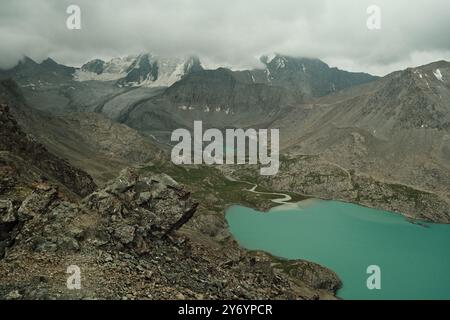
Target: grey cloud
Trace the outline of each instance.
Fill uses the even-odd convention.
[[[183,55],[196,54],[212,64],[222,64],[239,67],[258,67],[257,57],[265,53],[275,52],[299,56],[318,57],[335,66],[346,69],[383,74],[398,69],[425,63],[440,59],[450,59],[450,39],[447,34],[450,29],[450,2],[446,0],[358,0],[276,0],[141,0],[127,1],[123,0],[2,0],[0,4],[0,68],[12,67],[23,54],[39,60],[50,56],[63,63],[77,65],[96,57],[108,58],[113,56],[132,54],[146,51],[163,55]],[[382,30],[370,32],[366,27],[367,7],[372,4],[378,4],[382,10]],[[80,5],[82,12],[82,30],[67,30],[65,22],[67,17],[66,8],[71,4]]]

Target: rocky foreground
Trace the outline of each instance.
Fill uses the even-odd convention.
[[[201,246],[175,232],[194,215],[198,204],[192,201],[189,192],[166,175],[154,174],[140,176],[131,168],[122,172],[118,178],[78,202],[68,201],[55,186],[45,182],[36,183],[24,199],[6,200],[0,200],[0,298],[7,299],[223,299],[305,299],[334,298],[334,293],[341,285],[336,274],[311,262],[289,262],[289,274],[284,269],[283,263],[261,253],[247,253],[235,246],[216,248]],[[78,266],[81,271],[81,290],[68,290],[66,268],[72,265]]]

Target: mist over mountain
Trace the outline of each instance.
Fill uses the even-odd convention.
[[[271,1],[261,0],[258,4],[236,0],[207,3],[201,0],[169,3],[164,0],[143,1],[133,7],[120,0],[100,0],[95,2],[84,0],[77,1],[82,11],[82,29],[74,31],[66,28],[67,8],[71,3],[65,1],[41,0],[37,10],[32,0],[13,1],[6,0],[1,3],[0,18],[0,38],[2,42],[0,49],[0,68],[11,68],[24,56],[29,56],[38,62],[50,56],[66,65],[80,66],[91,59],[98,58],[107,61],[114,57],[127,55],[131,53],[154,51],[158,56],[188,55],[197,54],[205,62],[248,69],[260,65],[257,57],[273,52],[278,52],[284,55],[317,58],[345,70],[362,71],[382,76],[394,71],[443,59],[450,60],[450,43],[444,31],[449,29],[449,3],[445,0],[418,0],[417,5],[413,5],[407,0],[380,0],[376,3],[382,10],[382,28],[373,32],[367,29],[366,22],[368,18],[367,9],[373,2],[366,0],[356,2],[351,0],[283,0],[280,5],[274,7]]]

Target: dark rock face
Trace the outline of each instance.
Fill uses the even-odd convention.
[[[39,82],[58,83],[70,81],[76,69],[74,68],[62,65],[49,58],[40,63],[34,61],[28,57],[24,57],[14,68],[7,70],[0,70],[0,79],[12,78],[21,84],[36,84]]]
[[[9,107],[4,104],[0,104],[0,135],[2,138],[0,141],[0,150],[10,152],[21,158],[40,169],[50,177],[54,178],[76,193],[83,196],[92,192],[96,186],[91,177],[86,173],[73,167],[67,162],[59,158],[48,152],[44,146],[34,140],[32,136],[24,133],[19,126],[17,122],[10,113]]]
[[[95,59],[83,65],[81,69],[84,71],[92,72],[98,74],[102,74],[104,70],[105,63],[104,61],[99,59]]]
[[[325,63],[319,59],[299,58],[277,55],[269,61],[267,57],[263,57],[262,62],[267,66],[263,73],[255,71],[254,78],[259,81],[273,85],[289,88],[294,91],[300,92],[306,97],[320,97],[347,88],[376,80],[377,77],[364,73],[357,73],[349,72],[330,67]]]
[[[245,83],[237,80],[232,72],[222,68],[217,70],[208,70],[192,74],[188,76],[168,89],[164,94],[171,102],[179,105],[183,104],[194,107],[200,107],[209,106],[213,109],[217,107],[228,108],[236,112],[241,112],[251,110],[256,111],[260,109],[271,111],[283,103],[283,98],[287,93],[280,88],[268,87],[262,85]]]
[[[192,73],[199,72],[204,70],[202,66],[199,58],[195,56],[191,57],[190,57],[185,64],[184,68],[184,72],[186,75]]]
[[[234,72],[223,68],[215,70],[206,70],[190,73],[159,95],[146,100],[135,105],[122,115],[120,121],[135,129],[145,132],[153,130],[168,131],[182,127],[188,128],[192,127],[195,120],[202,120],[205,126],[217,128],[238,127],[251,127],[266,126],[275,120],[286,106],[291,106],[297,98],[283,87],[271,86],[261,83],[248,83],[237,78]]]
[[[138,57],[130,66],[127,71],[127,76],[119,81],[120,84],[124,84],[135,83],[137,84],[142,82],[147,79],[152,80],[156,80],[158,76],[158,65],[154,62],[152,63],[148,54],[145,54]]]

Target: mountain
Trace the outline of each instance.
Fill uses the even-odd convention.
[[[448,78],[450,70],[450,62],[440,61],[431,64],[392,73],[376,81],[360,86],[353,87],[335,94],[313,100],[306,104],[301,105],[296,111],[306,112],[315,117],[314,123],[302,114],[302,120],[311,123],[302,127],[309,131],[315,131],[321,127],[349,127],[355,127],[363,129],[378,138],[388,140],[395,139],[400,132],[407,131],[420,133],[424,132],[447,133],[450,129],[450,84]]]
[[[330,67],[319,60],[276,55],[270,59],[263,57],[265,68],[256,70],[234,71],[224,68],[213,70],[204,70],[198,58],[194,57],[184,58],[172,58],[160,57],[148,54],[120,58],[115,58],[107,62],[97,59],[88,62],[78,69],[62,66],[49,59],[39,64],[27,58],[13,69],[0,72],[0,78],[11,77],[20,84],[27,98],[36,108],[58,114],[77,111],[103,112],[113,119],[126,117],[129,109],[159,94],[158,90],[170,87],[183,79],[188,78],[177,90],[184,90],[183,96],[197,96],[197,102],[187,97],[184,101],[177,97],[182,107],[214,100],[212,106],[202,105],[206,109],[219,109],[230,112],[245,99],[237,97],[235,102],[231,97],[240,93],[230,91],[230,84],[235,83],[240,87],[257,88],[262,91],[267,91],[266,98],[273,93],[276,97],[262,100],[271,100],[275,114],[279,105],[287,103],[273,100],[282,93],[288,102],[305,100],[356,85],[372,81],[377,78],[366,74],[346,72]],[[244,103],[249,106],[261,102],[261,97],[255,96]],[[189,88],[197,90],[202,84],[206,85],[200,92],[188,92]],[[209,97],[216,89],[223,97]],[[267,119],[262,119],[258,122],[267,122]],[[266,114],[266,107],[261,108]],[[208,84],[211,79],[214,84]],[[146,90],[146,87],[155,91]],[[277,88],[265,88],[269,86]],[[125,95],[126,99],[121,98]]]
[[[210,172],[208,168],[199,168],[197,179],[203,179],[196,186],[198,195],[194,195],[185,187],[166,174],[152,169],[176,171],[181,177],[184,171],[171,164],[168,159],[157,158],[157,151],[134,130],[103,118],[101,114],[68,115],[59,117],[32,108],[16,82],[11,79],[0,81],[0,227],[0,279],[10,279],[0,282],[0,299],[182,299],[261,299],[265,298],[306,299],[336,299],[335,294],[342,284],[337,275],[329,269],[307,261],[286,261],[258,252],[246,252],[227,234],[225,218],[223,212],[210,214],[205,220],[206,211],[224,201],[230,203],[244,186],[240,183],[227,185],[236,191],[222,199],[215,198],[216,192],[202,175]],[[139,168],[126,168],[98,189],[90,176],[53,153],[65,154],[74,163],[78,162],[95,173],[102,164],[110,168],[120,158],[128,163],[139,162]],[[83,277],[81,290],[70,290],[67,286],[65,270],[75,264],[88,271]],[[210,178],[231,184],[226,178],[217,171]],[[195,201],[198,197],[204,199],[201,204]],[[221,241],[216,241],[213,234],[221,237]],[[259,198],[252,201],[261,202]]]
[[[11,171],[22,172],[12,179],[23,179],[27,180],[25,172],[28,172],[28,179],[35,177],[49,179],[59,183],[80,196],[84,196],[92,192],[96,187],[95,183],[87,173],[74,167],[66,161],[54,155],[43,145],[35,140],[33,136],[25,133],[11,113],[9,105],[5,103],[3,93],[0,97],[0,135],[2,137],[0,144],[2,169],[9,167]],[[1,83],[0,94],[4,87],[13,86],[13,83]]]
[[[194,120],[202,120],[205,126],[221,128],[232,127],[266,126],[276,119],[283,108],[293,103],[297,99],[285,88],[258,83],[250,83],[241,81],[233,71],[222,68],[215,70],[205,70],[190,74],[161,93],[135,104],[120,116],[118,120],[138,130],[145,132],[150,132],[154,130],[163,131],[169,131],[182,127],[192,128]]]
[[[202,70],[200,61],[194,57],[183,59],[158,58],[148,54],[123,58],[116,58],[106,63],[99,59],[89,62],[79,69],[60,65],[50,58],[38,63],[29,58],[25,58],[14,68],[7,70],[0,70],[0,79],[6,79],[10,78],[17,82],[29,102],[34,108],[58,115],[76,112],[101,112],[106,104],[123,94],[127,94],[127,103],[132,104],[145,97],[154,95],[190,73]],[[113,110],[105,109],[105,114],[112,118],[121,113],[122,109],[112,106]],[[135,97],[127,93],[131,91],[136,91]]]
[[[117,80],[118,85],[123,86],[167,87],[182,79],[186,75],[203,69],[199,60],[196,56],[183,59],[179,58],[167,58],[159,57],[149,54],[142,54],[137,56],[131,56],[123,58],[115,58],[108,62],[97,59],[91,61],[83,65],[75,74],[75,79],[79,81],[97,80],[98,81],[108,81]]]
[[[81,111],[86,112],[94,112],[98,105],[110,98],[120,93],[126,92],[126,89],[120,89],[114,83],[99,81],[79,82],[74,80],[74,75],[78,69],[61,65],[49,58],[40,63],[38,63],[26,57],[14,67],[8,70],[0,70],[0,80],[12,79],[16,82],[27,101],[33,108],[58,115]]]
[[[178,128],[191,128],[195,120],[202,120],[205,127],[280,128],[283,152],[293,157],[316,156],[322,161],[374,178],[378,181],[408,186],[417,191],[430,193],[445,202],[450,198],[447,188],[450,182],[448,134],[449,120],[448,62],[440,61],[428,65],[396,72],[381,78],[361,73],[353,73],[331,68],[320,60],[276,55],[261,58],[266,67],[259,70],[234,71],[224,68],[209,70],[192,68],[169,87],[146,87],[162,80],[160,70],[164,60],[145,54],[140,56],[114,59],[108,62],[94,60],[78,71],[107,77],[102,80],[78,81],[67,76],[64,81],[58,82],[58,77],[46,84],[39,84],[32,88],[18,82],[27,102],[35,108],[64,117],[68,114],[94,112],[105,122],[104,115],[113,123],[118,122],[164,144],[168,142],[171,132]],[[46,68],[61,74],[65,68],[48,62],[39,64],[28,60],[7,73],[17,79],[29,72],[32,77],[36,68]],[[351,192],[347,192],[340,199],[358,202]],[[409,206],[397,206],[395,210],[419,211]],[[183,64],[167,64],[169,70],[181,69]],[[114,73],[114,80],[107,78]],[[78,157],[77,163],[82,163],[82,159]],[[440,205],[431,211],[441,209]]]
[[[30,106],[29,102],[16,82],[12,80],[2,80],[0,84],[0,102],[7,106],[8,112],[13,118],[21,132],[44,148],[51,155],[65,160],[89,173],[97,183],[103,183],[116,176],[119,171],[126,166],[143,163],[152,160],[158,159],[163,156],[152,139],[143,137],[136,131],[124,125],[114,122],[99,113],[72,113],[61,116],[55,116],[45,111],[37,110]],[[44,151],[39,151],[40,156],[33,157],[41,160],[44,165],[49,163],[48,157],[42,155]],[[10,147],[23,145],[25,143],[10,142],[6,139],[3,143],[8,143]],[[54,173],[63,177],[67,174],[61,169]],[[33,159],[29,154],[25,158]],[[50,168],[56,168],[53,164]]]
[[[402,190],[410,204],[396,209],[401,212],[427,212],[429,219],[436,221],[448,221],[447,213],[450,206],[450,193],[448,187],[450,183],[450,85],[448,79],[450,75],[450,62],[440,61],[431,64],[392,73],[376,81],[344,90],[335,94],[317,98],[299,105],[286,115],[277,119],[271,126],[281,130],[283,152],[303,163],[302,156],[313,156],[318,158],[317,162],[329,163],[342,172],[342,177],[351,176],[348,172],[374,178],[380,182],[403,186],[393,188],[376,202],[378,207],[385,206],[395,202],[392,196]],[[353,178],[341,188],[335,185],[325,186],[328,180],[324,177],[321,191],[332,190],[340,194],[339,198],[354,202],[358,200]],[[291,176],[300,168],[294,165],[286,169],[286,174]],[[425,203],[442,203],[433,209],[420,207]],[[291,189],[296,183],[301,184],[301,180],[292,182]]]
[[[75,68],[66,66],[59,64],[50,58],[38,63],[28,57],[24,57],[16,66],[8,70],[0,70],[0,79],[12,78],[22,86],[32,89],[38,86],[42,86],[57,83],[66,82],[71,80],[76,69]]]
[[[266,68],[260,69],[237,72],[240,76],[241,80],[253,83],[260,83],[287,88],[291,91],[295,92],[304,98],[319,97],[334,93],[341,90],[376,80],[378,77],[365,73],[357,73],[344,71],[330,66],[318,59],[313,59],[301,57],[294,57],[277,54],[269,56],[262,56],[260,60]]]
[[[229,127],[268,126],[283,114],[287,114],[288,110],[305,101],[347,88],[374,81],[378,78],[367,74],[346,72],[330,67],[318,59],[295,58],[277,55],[271,59],[262,58],[266,65],[265,69],[258,70],[234,71],[224,68],[194,72],[189,74],[160,94],[135,104],[127,110],[122,112],[117,119],[136,129],[147,132],[154,130],[164,131],[171,130],[177,127],[191,127],[194,120],[202,120],[206,126],[222,128]]]

